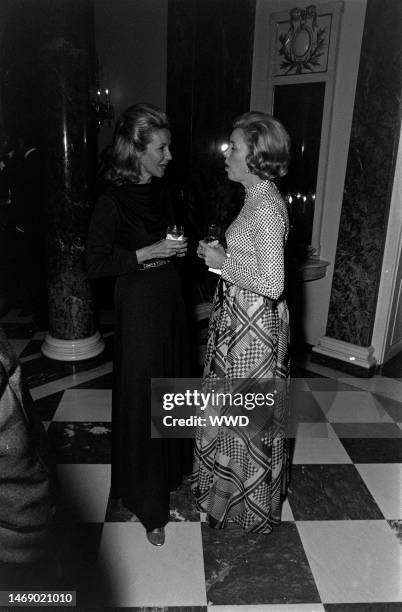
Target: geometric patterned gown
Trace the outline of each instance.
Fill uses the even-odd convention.
[[[191,484],[198,510],[206,512],[209,525],[215,528],[223,528],[229,523],[236,523],[249,532],[269,533],[274,525],[280,523],[281,499],[286,490],[288,474],[288,454],[286,434],[287,384],[289,369],[288,347],[289,335],[288,308],[282,296],[284,285],[284,250],[289,228],[286,207],[275,185],[269,181],[262,181],[246,190],[244,207],[226,232],[228,258],[222,266],[222,276],[216,289],[209,326],[204,372],[204,388],[208,390],[218,387],[228,390],[231,384],[240,385],[249,384],[253,390],[252,381],[267,379],[281,383],[273,409],[266,407],[251,427],[212,426],[206,419],[206,426],[198,427],[195,442],[195,456]]]

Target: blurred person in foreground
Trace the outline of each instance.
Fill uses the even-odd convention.
[[[45,441],[45,433],[41,422],[35,418],[32,399],[24,379],[18,359],[3,330],[0,327],[0,590],[9,590],[25,588],[48,588],[52,583],[51,571],[55,569],[55,496],[52,471],[49,467],[50,463]]]

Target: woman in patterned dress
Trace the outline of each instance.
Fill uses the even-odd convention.
[[[225,166],[229,179],[245,186],[245,201],[242,210],[226,232],[227,250],[221,245],[211,246],[200,240],[197,252],[209,267],[222,270],[215,296],[209,327],[204,373],[204,384],[209,390],[221,380],[225,386],[239,379],[253,381],[267,379],[281,383],[284,390],[289,373],[288,344],[289,332],[288,309],[283,295],[285,279],[284,253],[289,227],[286,206],[273,180],[286,174],[289,160],[290,142],[287,132],[278,120],[264,113],[248,112],[235,121],[229,147],[225,153]],[[191,482],[198,509],[207,513],[208,525],[222,529],[229,523],[236,523],[249,532],[269,533],[274,525],[280,523],[282,497],[286,490],[288,458],[285,427],[286,391],[278,393],[274,408],[267,408],[265,426],[258,428],[256,424],[252,428],[212,426],[209,421],[197,430],[194,466]]]

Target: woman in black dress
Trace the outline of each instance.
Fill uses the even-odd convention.
[[[115,341],[112,422],[112,498],[121,500],[138,518],[146,528],[148,541],[157,546],[164,543],[164,526],[169,520],[169,492],[180,484],[182,474],[180,453],[174,441],[151,439],[150,392],[150,378],[177,377],[184,376],[183,366],[186,362],[186,320],[179,276],[171,259],[186,252],[187,240],[166,240],[166,230],[172,219],[168,195],[162,180],[167,164],[172,158],[170,151],[170,132],[167,117],[160,109],[148,104],[136,104],[126,110],[117,122],[113,142],[109,150],[103,174],[105,186],[93,212],[87,246],[87,267],[91,278],[110,276],[116,277],[115,294]]]

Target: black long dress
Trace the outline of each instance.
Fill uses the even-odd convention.
[[[109,186],[98,200],[92,216],[87,246],[87,269],[90,277],[115,276],[115,331],[114,380],[112,410],[112,498],[122,498],[124,505],[134,513],[148,530],[164,526],[169,520],[169,492],[180,484],[182,473],[182,447],[176,441],[151,439],[150,396],[150,378],[155,377],[180,377],[185,375],[185,365],[187,361],[186,318],[180,278],[174,264],[170,262],[158,267],[142,269],[137,261],[136,250],[152,244],[165,237],[167,225],[171,222],[171,212],[163,181],[156,179],[147,184],[126,184],[118,188]]]

